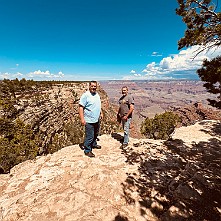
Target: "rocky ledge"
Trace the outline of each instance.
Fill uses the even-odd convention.
[[[120,149],[122,134],[101,135],[98,143],[103,146],[101,150],[94,150],[95,158],[84,157],[83,151],[78,145],[68,146],[53,154],[38,157],[34,160],[24,162],[11,169],[10,174],[0,174],[0,220],[5,221],[79,221],[143,221],[170,220],[217,221],[221,219],[221,127],[220,121],[201,121],[191,126],[178,128],[173,135],[173,139],[166,141],[160,140],[156,141],[148,139],[131,139],[128,147]]]

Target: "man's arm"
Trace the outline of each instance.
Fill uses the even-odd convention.
[[[82,126],[83,125],[87,124],[86,123],[85,119],[84,118],[84,107],[81,105],[79,105],[79,114]]]
[[[133,112],[134,108],[134,105],[132,104],[130,104],[130,108],[128,112],[123,118],[123,119],[127,120],[128,116],[131,116],[129,115]]]
[[[104,116],[103,113],[102,108],[100,114],[100,119],[102,120]]]

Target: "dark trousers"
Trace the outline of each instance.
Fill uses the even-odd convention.
[[[96,123],[86,123],[85,128],[85,135],[84,146],[85,150],[83,151],[88,152],[92,151],[92,147],[96,146],[97,144],[97,140],[96,142],[99,133],[100,123],[98,122]]]

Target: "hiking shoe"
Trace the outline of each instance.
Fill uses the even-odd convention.
[[[85,152],[85,155],[91,158],[96,156],[90,151],[91,152]]]
[[[101,149],[101,146],[100,145],[96,145],[96,146],[91,147],[94,149]]]

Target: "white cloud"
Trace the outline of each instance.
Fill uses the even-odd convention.
[[[6,72],[4,73],[0,73],[0,79],[9,79],[10,75],[10,73]]]
[[[131,74],[135,74],[137,72],[133,70],[130,71]]]
[[[134,74],[134,76],[139,77],[143,76],[140,74]]]
[[[53,78],[51,79],[56,78],[60,78],[64,77],[64,75],[61,71],[56,74],[50,73],[50,71],[49,70],[45,71],[37,70],[38,71],[31,72],[27,75],[28,77],[33,78]]]
[[[159,65],[163,70],[164,71],[176,71],[191,70],[195,70],[201,67],[202,63],[204,59],[208,59],[211,57],[209,53],[201,53],[195,57],[199,48],[198,46],[194,46],[185,50],[180,51],[179,54],[173,55],[170,56],[162,59]]]
[[[153,63],[148,64],[144,70],[143,69],[142,73],[146,73],[146,75],[152,75],[150,76],[161,74],[162,70],[162,67],[161,67],[157,64],[155,62],[151,62]]]
[[[23,76],[23,74],[19,72],[15,73],[12,73],[7,72],[3,73],[0,73],[0,79],[5,79],[3,78],[8,79],[22,78],[20,77]]]
[[[61,71],[59,72],[58,73],[58,77],[64,77],[64,75]]]
[[[55,74],[50,72],[49,70],[45,71],[37,70],[38,71],[31,72],[27,74],[24,74],[20,72],[14,73],[7,73],[9,72],[4,73],[0,73],[0,79],[5,79],[3,78],[10,79],[14,79],[16,78],[21,79],[21,78],[37,80],[51,80],[60,78],[64,78],[64,74],[60,71],[59,72]]]
[[[181,51],[177,54],[174,54],[167,57],[162,58],[162,59],[159,63],[153,62],[146,65],[145,69],[142,70],[142,75],[141,76],[137,74],[138,75],[129,76],[130,80],[133,77],[137,77],[145,79],[168,79],[175,78],[180,75],[180,78],[193,78],[197,79],[198,75],[196,74],[196,70],[200,68],[202,66],[203,60],[207,59],[211,59],[221,54],[221,47],[219,48],[201,51],[202,47],[198,46],[194,46]],[[157,55],[158,53],[153,51],[152,55]]]
[[[19,77],[23,76],[23,74],[19,72],[18,72],[13,76],[18,76]]]
[[[158,52],[152,52],[151,56],[156,57],[162,56],[163,55]]]
[[[37,76],[38,77],[43,77],[41,76],[46,77],[44,76],[49,77],[50,77],[51,74],[50,73],[48,70],[44,72],[45,71],[38,70],[37,71],[31,72],[27,75],[31,77]]]

